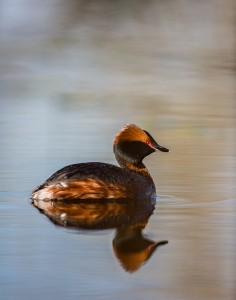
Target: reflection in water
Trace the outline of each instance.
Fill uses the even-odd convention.
[[[165,240],[163,241],[155,242],[145,237],[142,232],[143,227],[138,226],[128,226],[123,228],[119,228],[116,233],[116,235],[113,241],[113,250],[116,256],[120,261],[123,267],[126,271],[133,272],[137,271],[143,263],[147,261],[159,246],[164,245],[169,242]]]
[[[142,232],[154,210],[155,204],[149,199],[138,200],[130,199],[125,199],[125,201],[117,201],[101,203],[91,202],[76,202],[75,200],[69,201],[58,201],[34,200],[33,205],[35,206],[57,225],[65,226],[82,229],[96,230],[116,228],[116,232],[113,241],[113,250],[115,255],[119,260],[124,269],[129,272],[133,272],[139,269],[142,264],[148,260],[157,248],[159,246],[167,244],[167,241],[162,241],[156,242],[147,238]]]

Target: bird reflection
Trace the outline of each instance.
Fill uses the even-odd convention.
[[[156,242],[146,237],[142,232],[148,222],[149,217],[152,215],[155,205],[151,199],[133,200],[135,199],[125,199],[125,201],[103,202],[80,202],[73,200],[62,201],[34,200],[33,205],[39,209],[43,213],[53,222],[57,225],[81,229],[94,230],[102,230],[114,228],[116,229],[115,236],[113,240],[113,251],[115,255],[120,262],[121,266],[127,271],[131,273],[137,271],[152,255],[159,246],[167,244],[169,241],[162,241]]]

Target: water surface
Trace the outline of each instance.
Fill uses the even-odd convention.
[[[137,5],[130,1],[118,4],[108,1],[70,2],[66,4],[62,1],[41,2],[34,6],[25,1],[9,5],[3,1],[3,15],[1,26],[1,48],[0,171],[0,235],[1,239],[0,256],[0,286],[3,299],[126,299],[220,299],[232,300],[235,294],[235,143],[234,36],[233,1],[208,1],[202,3],[191,1],[151,1]],[[29,197],[32,190],[59,168],[71,163],[91,161],[102,161],[115,164],[112,148],[113,137],[123,124],[134,122],[149,131],[160,144],[170,149],[171,153],[156,153],[144,160],[156,184],[159,197],[156,205],[140,232],[145,240],[157,242],[167,240],[168,244],[156,249],[147,261],[131,273],[114,250],[113,239],[121,240],[127,233],[121,232],[117,238],[115,228],[87,230],[81,229],[77,230],[55,225],[31,205]]]

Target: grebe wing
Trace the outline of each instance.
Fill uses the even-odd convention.
[[[53,199],[78,198],[82,199],[115,198],[121,198],[127,195],[127,189],[130,181],[132,181],[133,174],[129,171],[125,170],[113,165],[104,163],[92,162],[94,163],[84,163],[69,165],[57,171],[41,185],[33,191],[32,198],[36,199]]]
[[[115,183],[125,183],[132,173],[126,170],[114,165],[106,163],[94,162],[89,163],[81,163],[69,165],[61,169],[56,172],[43,183],[46,184],[57,182],[66,181],[76,181],[76,180],[89,178],[102,180]]]

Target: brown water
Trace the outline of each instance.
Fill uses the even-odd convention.
[[[235,113],[234,2],[221,0],[193,1],[119,1],[43,1],[33,2],[25,1],[2,1],[1,32],[1,42],[0,177],[0,287],[2,299],[122,299],[220,299],[232,300],[235,296],[235,219]],[[133,122],[147,130],[164,146],[172,152],[153,154],[145,160],[158,189],[159,198],[152,215],[151,209],[135,231],[117,231],[115,224],[110,229],[92,230],[72,229],[56,226],[30,204],[29,196],[32,189],[61,167],[74,162],[97,161],[116,163],[111,149],[113,136],[123,124]],[[147,261],[132,272],[127,271],[127,264],[134,261],[142,262],[146,257],[122,253],[123,246],[131,249],[134,244],[147,245],[167,240],[167,244],[154,250]],[[122,208],[123,216],[129,213]]]

